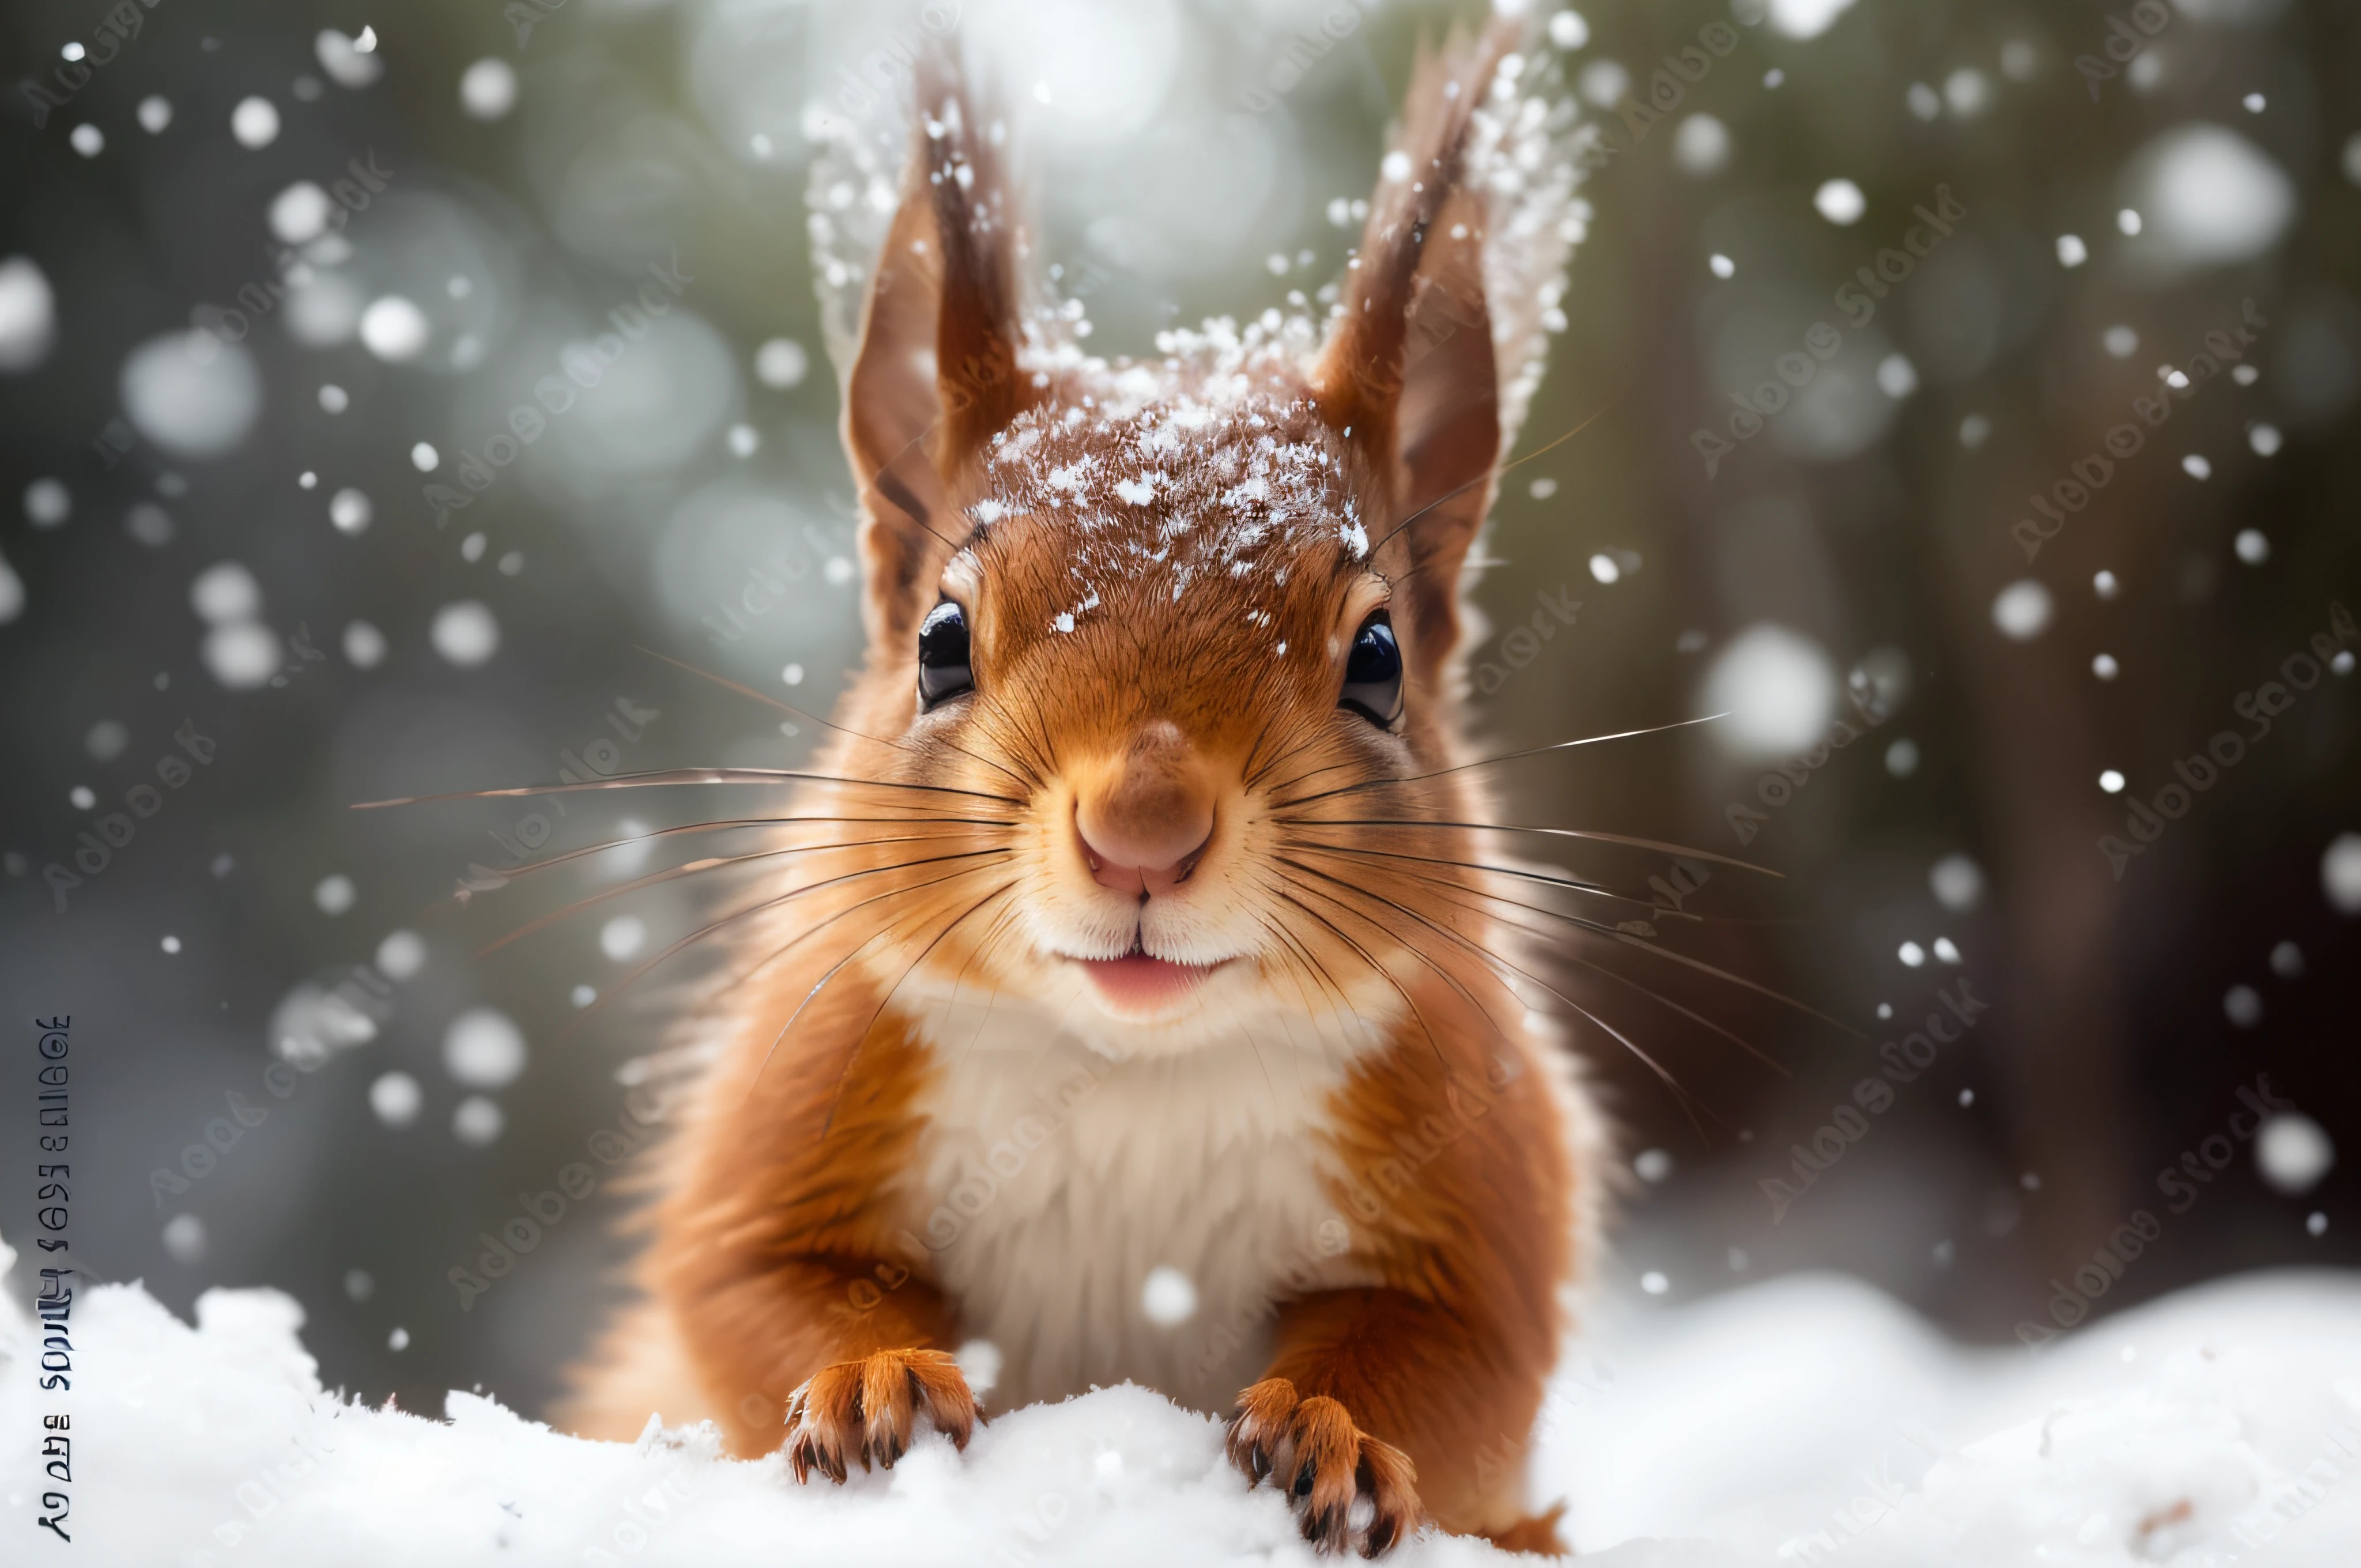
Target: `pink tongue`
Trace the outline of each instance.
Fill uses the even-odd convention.
[[[1080,960],[1104,995],[1120,1005],[1142,1007],[1161,1003],[1178,997],[1195,985],[1207,971],[1204,967],[1186,965],[1137,952],[1113,960]]]

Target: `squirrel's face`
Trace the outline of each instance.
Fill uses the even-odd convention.
[[[1416,772],[1421,729],[1386,578],[1373,567],[1352,454],[1306,401],[1277,389],[1239,398],[1181,397],[1126,407],[1103,396],[1027,411],[990,441],[963,488],[976,498],[953,512],[965,529],[901,655],[907,744],[925,759],[924,774],[1005,798],[1011,817],[1005,916],[928,962],[928,975],[1097,1016],[1124,1035],[1182,1039],[1276,1011],[1305,1012],[1303,955],[1335,947],[1334,894],[1297,850],[1319,797],[1353,781]]]
[[[1017,271],[1026,254],[998,168],[1005,127],[980,126],[954,91],[921,71],[917,154],[897,189],[875,162],[815,173],[823,240],[891,211],[871,263],[829,260],[829,275],[868,276],[845,379],[845,442],[861,488],[869,652],[838,763],[897,793],[893,892],[841,878],[888,995],[956,1005],[1033,1002],[1038,1028],[1094,1018],[1093,1038],[1135,1048],[1176,1049],[1256,1025],[1387,1021],[1482,962],[1488,939],[1464,779],[1451,765],[1461,569],[1488,507],[1499,454],[1532,383],[1565,243],[1569,174],[1541,175],[1551,128],[1502,75],[1482,104],[1438,91],[1372,198],[1369,223],[1334,308],[1161,336],[1155,357],[1109,361],[1084,352],[1077,307],[1028,310]]]

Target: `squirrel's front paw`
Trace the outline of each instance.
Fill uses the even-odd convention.
[[[1417,1528],[1422,1519],[1412,1464],[1404,1453],[1362,1431],[1341,1403],[1325,1396],[1299,1399],[1291,1381],[1270,1377],[1243,1391],[1229,1424],[1225,1450],[1254,1484],[1273,1476],[1286,1489],[1305,1537],[1323,1553],[1341,1553],[1358,1535],[1360,1554],[1370,1559],[1383,1554]],[[1369,1519],[1356,1530],[1355,1503],[1365,1497],[1372,1507]]]
[[[886,1350],[826,1367],[790,1395],[786,1413],[786,1452],[797,1482],[806,1482],[815,1468],[842,1485],[854,1459],[865,1472],[873,1462],[888,1470],[908,1448],[915,1415],[921,1413],[963,1450],[979,1418],[973,1396],[952,1355],[938,1350]]]

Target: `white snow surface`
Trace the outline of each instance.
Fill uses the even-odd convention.
[[[2041,1350],[1961,1350],[1864,1285],[1830,1276],[1793,1277],[1675,1308],[1631,1297],[1605,1305],[1551,1392],[1535,1463],[1536,1496],[1568,1497],[1572,1538],[1586,1560],[1617,1568],[1721,1568],[1722,1564],[2205,1565],[2348,1568],[2361,1546],[2361,1277],[2321,1272],[2242,1277],[2113,1317]],[[0,1489],[8,1500],[6,1562],[29,1561],[41,1477],[33,1440],[47,1411],[72,1416],[71,1553],[82,1564],[1308,1564],[1315,1562],[1269,1487],[1250,1491],[1221,1456],[1219,1424],[1130,1385],[1007,1414],[978,1431],[965,1454],[929,1434],[893,1471],[798,1488],[777,1460],[725,1460],[709,1428],[650,1429],[635,1445],[566,1438],[480,1396],[451,1392],[442,1419],[348,1402],[321,1387],[294,1301],[274,1290],[209,1290],[187,1325],[134,1284],[80,1290],[72,1305],[73,1388],[38,1392],[26,1313],[0,1299]],[[1484,1543],[1427,1534],[1396,1554],[1404,1568],[1510,1561]]]

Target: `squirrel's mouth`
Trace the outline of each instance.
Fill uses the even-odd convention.
[[[1068,958],[1089,976],[1103,1001],[1119,1014],[1145,1016],[1163,1013],[1188,995],[1222,963],[1189,964],[1151,956],[1136,944],[1131,951],[1115,959],[1100,959]]]

